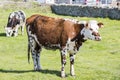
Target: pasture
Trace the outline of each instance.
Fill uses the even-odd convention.
[[[42,71],[38,72],[33,71],[33,64],[32,59],[31,57],[30,64],[28,64],[27,59],[27,40],[26,29],[24,32],[26,33],[22,36],[20,35],[16,37],[6,37],[5,34],[4,27],[7,23],[7,19],[10,12],[19,10],[23,10],[26,14],[28,18],[30,16],[33,14],[39,14],[54,17],[64,18],[68,18],[80,20],[87,20],[94,19],[98,21],[103,22],[105,27],[99,30],[102,37],[102,41],[98,42],[89,40],[85,42],[80,50],[76,55],[75,64],[75,71],[76,75],[75,77],[71,77],[69,73],[69,56],[67,56],[67,63],[65,68],[67,76],[66,78],[63,78],[63,80],[120,80],[120,21],[116,20],[111,20],[107,18],[96,18],[78,17],[66,16],[53,14],[48,6],[39,6],[33,3],[34,4],[30,4],[34,7],[24,7],[23,5],[19,5],[19,6],[14,4],[6,6],[0,8],[0,80],[61,80],[60,73],[61,64],[60,59],[60,54],[58,50],[55,51],[43,49],[42,52],[41,57]]]

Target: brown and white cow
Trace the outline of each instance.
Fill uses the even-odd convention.
[[[74,63],[75,55],[79,50],[79,49],[82,45],[82,43],[88,39],[99,41],[101,40],[100,34],[98,32],[99,27],[100,27],[104,24],[100,23],[97,23],[97,22],[93,20],[94,21],[89,21],[88,23],[84,23],[84,24],[78,21],[76,21],[65,19],[52,18],[50,17],[38,15],[33,15],[27,19],[26,22],[26,28],[28,36],[28,60],[29,62],[30,51],[31,51],[34,64],[34,70],[41,70],[40,59],[39,60],[41,49],[42,51],[42,47],[44,47],[48,49],[59,49],[61,53],[61,77],[65,77],[65,71],[66,57],[67,53],[69,53],[70,59],[70,72],[73,77],[75,75],[74,68]]]

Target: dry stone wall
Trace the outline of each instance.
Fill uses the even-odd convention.
[[[57,14],[64,15],[76,16],[85,17],[93,17],[108,18],[113,19],[120,20],[120,9],[116,8],[110,8],[106,7],[106,8],[91,6],[84,6],[70,5],[51,5],[52,12],[53,12]]]

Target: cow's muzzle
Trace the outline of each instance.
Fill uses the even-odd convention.
[[[101,41],[102,38],[99,36],[95,36],[95,40],[97,41]]]
[[[6,35],[8,37],[10,37],[11,36],[13,32],[12,28],[9,28],[5,27]]]

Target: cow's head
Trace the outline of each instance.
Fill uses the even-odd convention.
[[[14,35],[14,33],[13,33],[16,26],[16,25],[20,23],[20,21],[16,16],[12,16],[11,18],[11,16],[8,18],[8,22],[6,28],[5,26],[6,36],[9,36],[7,37]]]
[[[84,28],[82,29],[81,34],[82,35],[83,35],[85,40],[88,39],[99,41],[101,40],[101,37],[98,31],[99,28],[103,27],[103,23],[98,23],[97,21],[93,20],[89,21],[88,23],[86,23]]]
[[[10,27],[5,27],[6,36],[8,37],[12,36],[13,32],[13,29]]]

